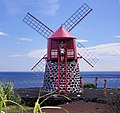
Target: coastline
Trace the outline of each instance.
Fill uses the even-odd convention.
[[[35,75],[35,73],[31,72],[0,72],[0,81],[5,80],[6,82],[10,82],[13,81],[14,83],[14,87],[17,88],[23,88],[38,87],[42,87],[43,85],[44,75],[40,73],[38,74],[40,75]],[[105,78],[107,81],[107,89],[108,87],[111,88],[115,88],[120,87],[120,72],[106,72],[100,71],[102,72],[81,72],[80,76],[82,76],[83,80],[83,84],[89,83],[90,82],[94,83],[95,76],[96,77],[100,78],[98,80],[98,87],[102,87],[101,88],[103,87],[103,82]]]
[[[110,88],[106,90],[106,92],[101,88],[96,89],[92,88],[85,88],[83,93],[77,94],[70,94],[69,92],[68,97],[73,101],[67,101],[62,98],[52,98],[47,101],[46,102],[43,106],[46,105],[52,105],[57,106],[55,105],[61,106],[66,109],[71,113],[105,113],[112,113],[112,111],[110,112],[111,107],[115,106],[119,106],[116,104],[120,104],[120,101],[118,103],[118,100],[120,100],[120,95],[120,89],[116,89]],[[39,93],[40,88],[36,87],[37,88],[18,88],[14,90],[21,96],[21,97],[24,101],[27,106],[34,106],[35,103],[37,99],[39,94],[42,95],[43,95],[46,93],[42,91]],[[47,113],[54,113],[58,111],[54,110],[50,110],[48,109],[44,111]],[[94,110],[92,112],[88,111],[90,110]],[[58,113],[65,113],[62,111]],[[30,113],[32,113],[31,110]],[[119,113],[120,111],[118,112]]]

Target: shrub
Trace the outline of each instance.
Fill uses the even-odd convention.
[[[90,83],[84,84],[84,88],[96,88],[96,87],[93,83],[89,82]]]

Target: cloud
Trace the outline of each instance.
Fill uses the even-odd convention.
[[[85,59],[87,59],[89,61],[95,60],[93,59],[95,58],[90,55],[92,54],[94,56],[96,56],[99,60],[95,66],[95,68],[93,69],[89,68],[88,64],[86,67],[85,63],[82,62],[81,67],[82,67],[82,71],[96,71],[94,70],[99,71],[118,71],[120,70],[119,66],[120,68],[120,43],[109,43],[107,44],[103,44],[99,45],[86,48],[88,50],[83,51],[84,55],[83,53],[84,57],[86,55]],[[82,48],[83,50],[85,49],[83,48]],[[90,56],[90,59],[89,57]],[[80,62],[81,64],[81,61]]]
[[[10,58],[20,57],[27,56],[25,55],[18,54],[15,54],[11,55],[6,56]]]
[[[2,32],[0,32],[0,36],[3,36],[8,35],[6,33]]]
[[[59,0],[48,0],[44,1],[44,3],[42,13],[48,15],[46,14],[53,15],[54,15],[59,8],[60,7],[59,2]]]
[[[113,37],[120,38],[120,35],[116,36]]]
[[[101,44],[99,45],[86,48],[88,50],[86,51],[84,52],[90,53],[88,52],[87,51],[90,51],[91,54],[97,57],[99,60],[95,66],[94,68],[90,68],[92,67],[90,66],[85,62],[83,61],[85,60],[80,60],[80,69],[83,71],[119,71],[120,67],[119,69],[120,65],[120,43],[110,43],[106,44]],[[34,50],[29,52],[27,55],[28,57],[35,58],[39,58],[39,59],[43,57],[47,52],[47,49],[37,49],[39,50]],[[95,59],[92,56],[91,59],[89,59],[89,54],[87,54],[86,59],[87,57],[89,61],[90,60]]]
[[[83,42],[88,42],[88,40],[76,40],[76,42],[85,43]]]
[[[32,8],[32,11],[35,10],[35,12],[40,13],[42,13],[46,15],[54,15],[56,13],[60,6],[59,4],[59,0],[45,0],[39,1],[41,0],[36,0],[36,3],[34,0],[28,1],[30,0],[26,0],[27,4],[26,2],[26,5]]]
[[[101,55],[99,54],[104,55],[120,55],[120,51],[119,53],[120,49],[120,43],[110,43],[108,44],[104,44],[91,47],[87,48],[90,50],[94,52],[95,53]]]
[[[103,44],[99,45],[86,48],[85,52],[87,52],[87,51],[96,56],[100,58],[100,59],[103,58],[112,58],[119,57],[120,59],[120,43],[110,43],[108,44]],[[30,57],[36,58],[40,58],[46,54],[47,53],[47,49],[37,49],[39,50],[34,50],[29,52],[28,55]],[[79,49],[78,47],[77,49]]]
[[[32,39],[28,38],[21,38],[18,40],[25,41],[32,42]]]
[[[47,53],[47,49],[37,49],[39,50],[34,50],[28,53],[28,57],[37,58],[41,58]]]
[[[3,0],[3,3],[6,8],[7,11],[5,11],[9,14],[17,14],[22,11],[24,10],[25,12],[25,10],[28,11],[28,10],[33,12],[42,13],[46,15],[54,15],[59,8],[60,7],[59,2],[59,0]]]

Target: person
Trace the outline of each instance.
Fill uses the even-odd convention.
[[[97,89],[98,83],[98,77],[95,77],[95,86]]]
[[[80,77],[80,92],[84,93],[83,84],[82,77]]]
[[[82,77],[80,77],[80,88],[83,88],[82,79]]]
[[[106,90],[106,84],[107,82],[105,78],[104,83],[104,90]]]
[[[60,45],[60,49],[61,61],[63,62],[64,61],[65,49],[63,41],[61,41]]]
[[[107,82],[105,78],[104,83],[104,87],[103,85],[104,89],[104,95],[107,96],[107,89],[106,85],[107,87]]]

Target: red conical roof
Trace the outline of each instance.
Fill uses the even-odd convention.
[[[61,39],[72,38],[76,38],[74,36],[69,33],[66,29],[61,26],[54,34],[49,37],[49,38],[56,39]]]

